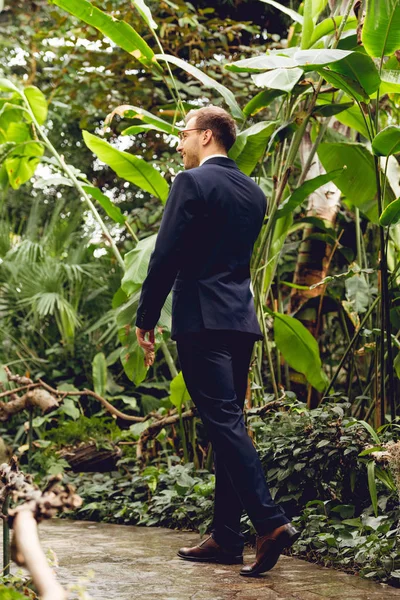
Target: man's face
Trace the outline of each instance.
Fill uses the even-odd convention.
[[[192,117],[187,123],[180,136],[180,141],[177,147],[177,151],[181,154],[185,170],[198,167],[200,163],[200,154],[202,146],[201,145],[200,140],[203,133],[203,130],[196,129],[196,117]]]

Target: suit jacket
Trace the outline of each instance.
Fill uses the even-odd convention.
[[[243,174],[232,159],[216,157],[208,159],[202,166],[179,173],[173,183],[164,212],[155,247],[150,259],[147,276],[143,284],[137,315],[136,326],[148,330],[155,328],[168,293],[173,289],[172,340],[182,334],[204,330],[235,330],[250,333],[259,339],[263,338],[256,316],[253,297],[250,287],[250,261],[254,244],[261,229],[266,209],[266,198],[260,187],[249,177]]]

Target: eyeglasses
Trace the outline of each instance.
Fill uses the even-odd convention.
[[[178,132],[178,136],[181,141],[186,137],[185,135],[187,132],[197,130],[195,131],[202,130],[200,131],[205,131],[208,129],[202,128],[191,128],[189,129],[183,130]]]

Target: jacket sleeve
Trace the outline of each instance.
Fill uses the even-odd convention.
[[[182,252],[191,236],[191,232],[195,226],[198,218],[203,212],[204,203],[198,190],[197,183],[189,172],[180,172],[174,180],[164,211],[155,247],[150,259],[147,275],[143,284],[137,313],[136,326],[149,331],[155,327],[159,319],[161,310],[170,291],[181,265]]]

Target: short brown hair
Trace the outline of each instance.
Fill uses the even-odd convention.
[[[211,129],[213,133],[216,142],[224,148],[228,152],[233,145],[236,139],[236,123],[232,116],[224,109],[210,104],[209,106],[198,109],[194,109],[189,112],[186,117],[186,124],[191,117],[196,117],[196,126],[202,129]]]

